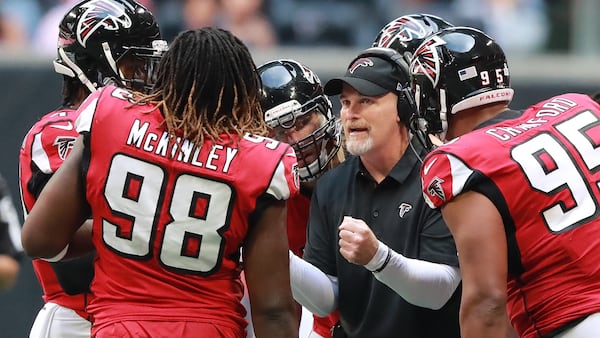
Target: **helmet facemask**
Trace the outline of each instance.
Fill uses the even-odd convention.
[[[339,121],[331,117],[330,103],[327,97],[321,95],[301,105],[294,100],[283,103],[265,112],[265,118],[267,123],[272,130],[272,137],[279,140],[285,140],[291,129],[298,131],[311,125],[318,126],[306,136],[289,143],[293,147],[298,159],[300,181],[309,182],[314,180],[322,174],[341,146],[341,129]]]
[[[156,70],[164,52],[168,50],[166,41],[162,40],[156,40],[152,42],[153,48],[137,47],[126,48],[126,50],[117,61],[118,69],[118,77],[123,87],[144,93],[149,93],[152,89],[156,80]]]
[[[415,94],[415,101],[417,108],[417,121],[419,130],[427,134],[435,135],[443,140],[448,127],[448,123],[447,119],[448,115],[446,97],[446,91],[444,88],[434,89],[428,81],[421,81],[420,77],[412,80],[413,89]]]

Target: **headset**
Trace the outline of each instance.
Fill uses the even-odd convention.
[[[372,47],[362,51],[354,58],[350,64],[351,65],[357,60],[361,58],[372,57],[376,57],[384,60],[393,65],[395,69],[394,72],[398,75],[403,75],[407,78],[404,80],[398,79],[399,84],[401,84],[401,89],[396,88],[395,92],[398,97],[397,104],[397,113],[401,122],[408,126],[409,126],[417,113],[417,109],[413,93],[410,88],[410,79],[409,66],[401,54],[394,49],[381,47]]]
[[[395,92],[398,98],[397,103],[397,113],[401,122],[408,127],[411,132],[426,149],[433,149],[434,147],[428,135],[419,128],[418,110],[415,98],[410,86],[410,75],[409,66],[402,54],[391,48],[377,47],[372,47],[362,51],[359,55],[354,58],[350,64],[351,66],[357,59],[368,57],[376,57],[385,60],[395,67],[394,71],[399,75],[404,75],[407,79],[404,81],[400,80],[401,88],[397,88]],[[413,147],[413,150],[421,162],[423,161]]]

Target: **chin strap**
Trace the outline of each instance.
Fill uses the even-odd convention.
[[[108,43],[109,42],[103,42],[102,45],[104,55],[106,60],[114,74],[117,74],[119,77],[124,78],[123,74],[122,73],[118,67],[116,62],[112,54],[111,49]]]
[[[430,151],[436,148],[436,145],[434,145],[429,135],[426,131],[427,129],[426,125],[427,123],[424,118],[420,118],[414,115],[410,123],[410,128],[409,128],[412,133],[414,137],[416,137],[420,144],[426,149]]]
[[[66,66],[56,61],[55,59],[54,63],[55,72],[66,75],[70,77],[77,77],[81,83],[87,87],[90,92],[95,92],[97,89],[95,85],[90,81],[84,73],[67,55],[63,48],[58,48],[59,60],[67,65]]]

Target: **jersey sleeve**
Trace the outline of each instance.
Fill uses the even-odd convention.
[[[61,166],[70,153],[79,135],[75,129],[76,110],[65,107],[46,114],[31,127],[24,138],[19,154],[19,180],[21,201],[25,215],[30,211],[37,197],[54,172]]]
[[[421,174],[423,194],[425,200],[431,208],[438,208],[443,206],[466,189],[466,185],[469,179],[473,174],[473,170],[468,167],[464,162],[457,157],[449,153],[443,151],[441,147],[427,156],[421,168]]]
[[[30,132],[26,137],[31,138],[30,152],[31,160],[43,174],[52,174],[60,167],[69,154],[78,135],[75,130],[72,120],[71,111],[58,111],[52,115],[52,120],[43,123],[43,127],[38,130]]]
[[[292,147],[288,147],[277,167],[274,173],[273,177],[267,190],[267,193],[278,200],[286,200],[295,195],[298,194],[299,188],[299,180],[298,167],[296,155]]]
[[[120,99],[131,99],[131,93],[124,89],[110,85],[101,88],[101,89],[90,94],[84,101],[79,108],[79,115],[76,124],[77,132],[82,133],[89,132],[91,128],[94,117],[99,101],[103,96],[107,98],[112,97]]]
[[[79,115],[76,122],[76,129],[78,133],[82,133],[90,131],[95,111],[98,104],[100,92],[98,91],[91,94],[82,104],[79,109],[80,114]]]

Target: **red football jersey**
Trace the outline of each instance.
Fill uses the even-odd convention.
[[[440,207],[464,191],[477,191],[487,196],[495,205],[503,217],[508,238],[509,259],[508,310],[513,325],[521,337],[531,338],[545,335],[569,322],[600,310],[600,152],[600,106],[586,95],[566,94],[546,100],[527,109],[520,118],[506,121],[469,133],[438,148],[427,156],[422,167],[423,192],[428,204],[433,207]]]
[[[86,191],[93,217],[93,238],[98,253],[95,264],[96,272],[92,287],[96,297],[88,308],[95,318],[94,327],[99,328],[114,321],[144,319],[210,322],[234,328],[245,328],[245,309],[240,302],[244,291],[241,280],[240,249],[248,233],[249,217],[256,209],[259,198],[268,195],[279,200],[284,200],[297,193],[299,180],[295,153],[289,145],[262,136],[248,135],[238,139],[222,134],[229,143],[212,143],[209,139],[200,146],[180,137],[170,139],[162,114],[152,105],[132,105],[127,91],[109,85],[88,97],[80,109],[81,114],[77,122],[78,132],[89,133],[89,163],[86,174]]]
[[[62,109],[50,113],[41,118],[27,133],[21,146],[19,162],[21,199],[24,211],[27,215],[37,199],[33,192],[41,189],[46,182],[33,177],[51,175],[58,169],[69,154],[76,139],[79,135],[75,129],[75,121],[78,115],[77,111],[70,109]],[[76,311],[84,318],[89,317],[84,312],[86,304],[86,296],[89,300],[90,294],[67,295],[62,289],[52,268],[48,262],[38,259],[33,259],[33,265],[34,271],[44,293],[43,297],[45,302],[52,302]]]

